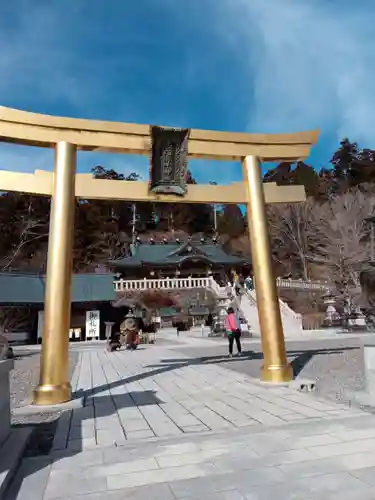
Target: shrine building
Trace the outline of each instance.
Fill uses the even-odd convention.
[[[10,333],[10,341],[19,339],[20,342],[37,343],[41,341],[44,318],[44,307],[46,280],[44,275],[21,272],[1,272],[0,278],[0,322],[4,323],[1,327],[5,329],[5,334]],[[72,276],[71,301],[71,311],[70,328],[68,334],[71,340],[84,340],[89,339],[89,331],[92,340],[105,338],[106,321],[116,323],[122,320],[128,309],[112,307],[112,302],[116,300],[116,294],[113,283],[115,278],[112,274],[94,274],[76,274]],[[8,315],[10,310],[14,310],[16,316],[17,310],[21,312],[21,317],[25,317],[25,321],[10,322],[8,332],[5,318],[1,317],[6,309]]]
[[[241,273],[245,268],[249,273],[250,263],[248,259],[226,253],[216,238],[202,238],[196,241],[189,239],[184,241],[178,238],[174,240],[165,239],[161,242],[155,242],[152,238],[145,242],[138,237],[136,243],[131,245],[129,256],[110,261],[109,264],[117,277],[125,279],[160,279],[168,277],[197,277],[212,276],[219,283],[226,284],[227,278],[233,269]]]

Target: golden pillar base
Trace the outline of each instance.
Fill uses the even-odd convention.
[[[274,383],[276,384],[290,382],[293,378],[293,370],[291,364],[273,365],[262,366],[261,370],[260,379],[265,382]]]
[[[70,401],[72,392],[70,383],[69,382],[59,385],[40,385],[35,389],[34,394],[34,399],[33,404],[38,405],[54,405],[64,403]]]

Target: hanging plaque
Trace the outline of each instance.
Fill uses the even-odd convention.
[[[186,192],[187,161],[189,129],[168,129],[156,126],[151,126],[150,131],[152,145],[150,163],[150,177],[149,188],[151,192],[158,194],[174,194],[180,196],[184,196]]]

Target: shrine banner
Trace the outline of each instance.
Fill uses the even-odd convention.
[[[98,310],[94,310],[92,311],[86,311],[86,339],[99,340],[100,334],[100,311]]]
[[[150,132],[152,143],[150,159],[150,173],[149,188],[151,192],[158,194],[174,194],[180,196],[185,196],[187,189],[186,185],[187,167],[188,141],[190,129],[168,129],[156,126],[151,126]]]

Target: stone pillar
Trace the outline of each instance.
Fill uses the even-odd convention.
[[[112,332],[112,328],[115,323],[113,322],[104,322],[105,326],[105,334],[106,340],[109,340],[111,336]]]

